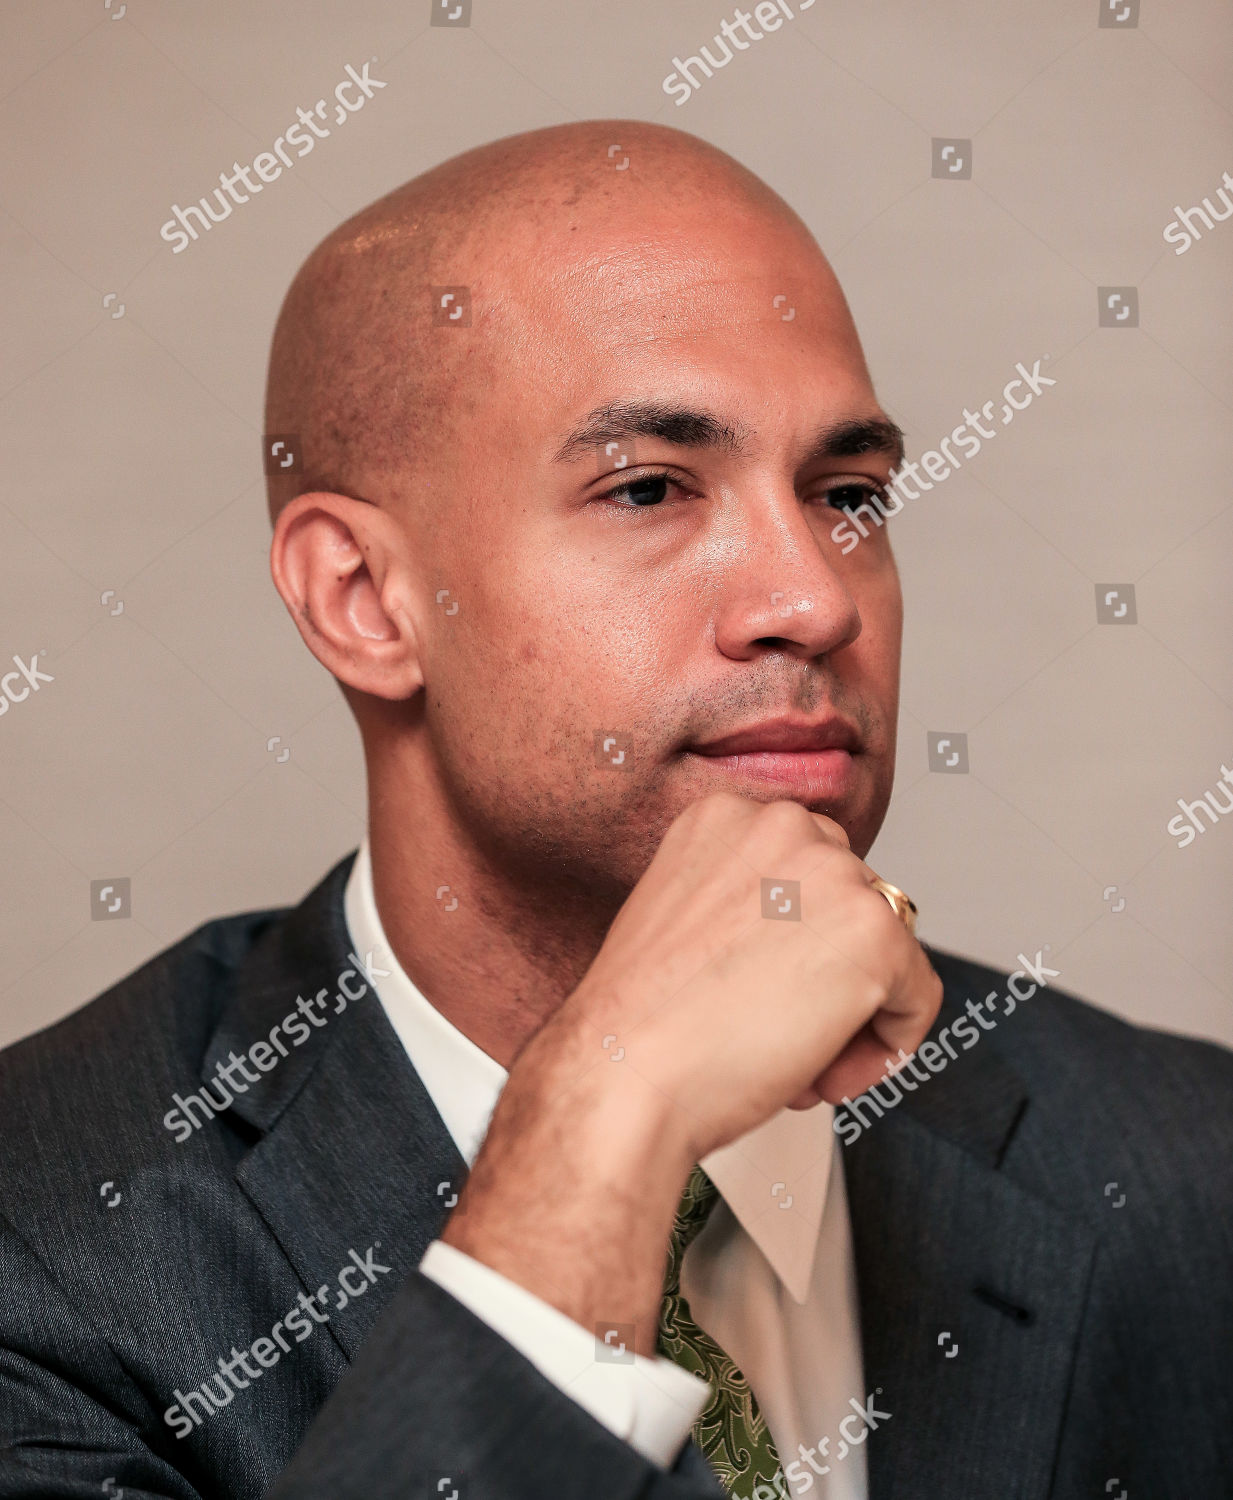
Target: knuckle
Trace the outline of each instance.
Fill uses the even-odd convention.
[[[709,793],[695,802],[686,811],[705,821],[727,819],[746,805],[746,801],[737,794],[728,790],[720,789]]]
[[[898,922],[887,904],[877,893],[854,883],[848,889],[846,897],[832,897],[833,909],[839,921],[841,931],[862,949],[885,947],[889,932],[885,918]]]
[[[795,828],[810,820],[810,816],[800,804],[794,801],[782,799],[760,804],[757,815],[758,821],[765,825],[775,827]]]
[[[850,850],[851,846],[849,837],[842,825],[825,815],[817,814],[812,816],[816,826],[823,834],[834,842],[841,844],[845,849]]]
[[[689,803],[679,812],[671,825],[671,829],[685,829],[703,826],[716,821],[724,816],[730,794],[724,791],[718,791],[709,793]]]

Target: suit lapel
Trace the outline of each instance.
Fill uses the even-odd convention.
[[[876,1406],[892,1413],[868,1444],[869,1500],[983,1500],[995,1493],[1007,1500],[1042,1500],[1047,1497],[1095,1247],[1095,1232],[1023,1188],[1000,1165],[1029,1100],[1019,1077],[984,1037],[865,1130],[844,1152],[856,1257],[867,1391],[882,1388]],[[968,994],[951,982],[933,1035],[960,1013]]]
[[[343,914],[343,893],[354,856],[347,857],[293,911],[270,925],[245,960],[233,998],[207,1051],[203,1078],[233,1051],[241,1056],[297,1007],[297,999],[327,992],[313,1014],[326,1017],[299,1046],[287,1044],[287,1056],[236,1100],[232,1111],[261,1134],[236,1167],[236,1180],[280,1245],[310,1296],[325,1286],[330,1331],[350,1359],[406,1275],[414,1268],[443,1223],[467,1169],[372,989],[336,1013],[341,974],[353,993],[364,978],[347,956],[351,945]],[[339,1274],[352,1268],[339,1289]]]

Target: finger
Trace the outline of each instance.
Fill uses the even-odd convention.
[[[836,1106],[845,1098],[855,1098],[885,1076],[889,1070],[886,1046],[870,1022],[851,1040],[835,1060],[819,1076],[807,1091]]]

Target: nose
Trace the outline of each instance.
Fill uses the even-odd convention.
[[[743,536],[739,554],[733,555],[719,584],[715,621],[716,645],[732,660],[748,660],[772,650],[804,661],[841,650],[855,640],[863,627],[858,605],[831,562],[794,494],[785,500],[751,507],[742,513]]]

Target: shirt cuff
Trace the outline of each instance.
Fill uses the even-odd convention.
[[[660,1468],[671,1469],[712,1389],[707,1383],[664,1357],[649,1358],[627,1349],[615,1335],[608,1342],[612,1358],[597,1357],[605,1345],[574,1320],[513,1281],[451,1245],[438,1240],[428,1245],[418,1269],[465,1305],[526,1358],[561,1391],[579,1404],[606,1428]]]

